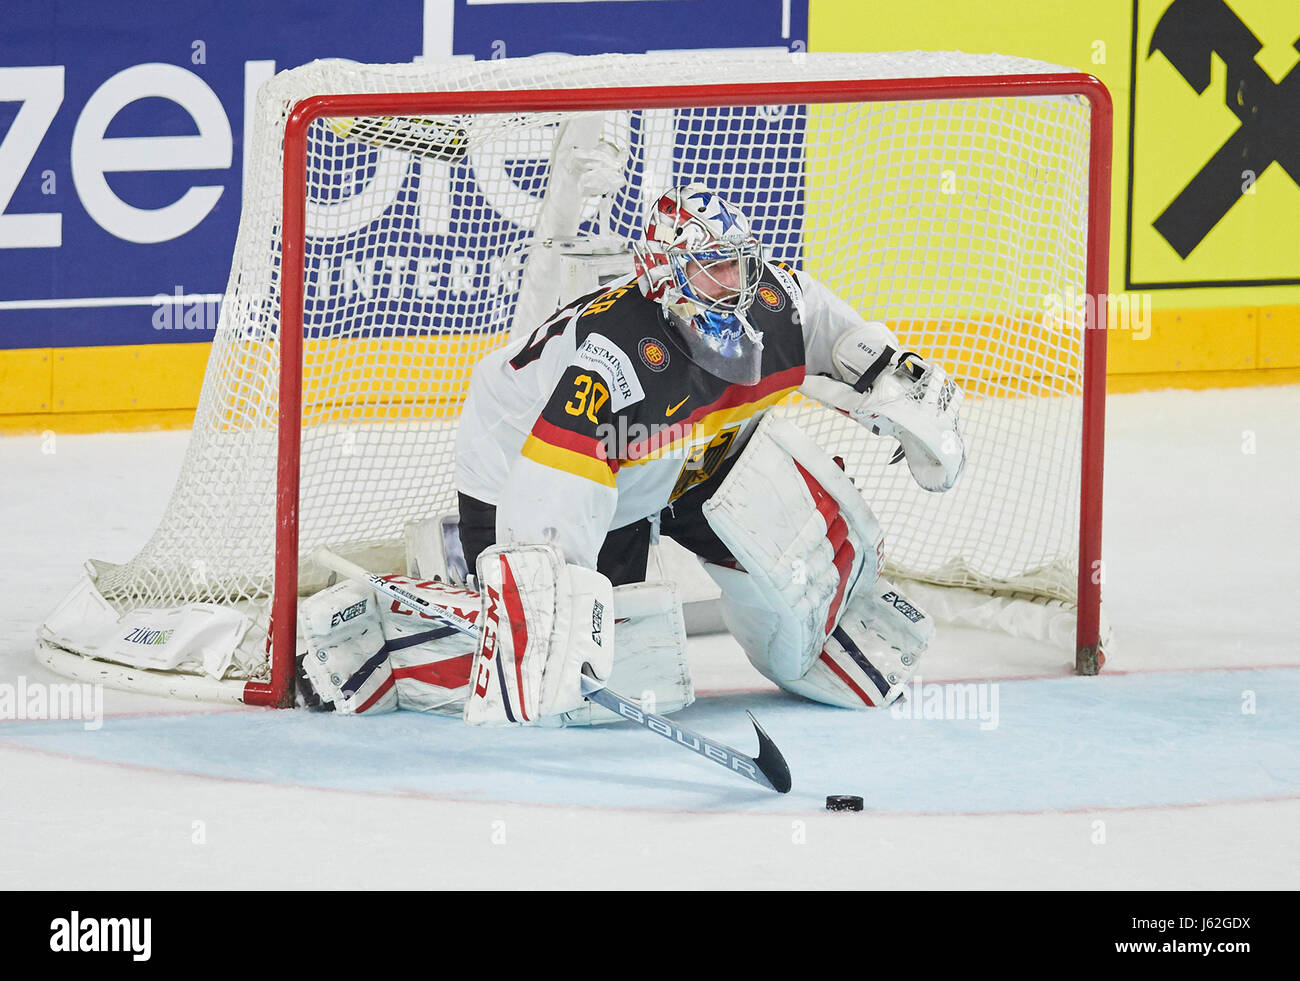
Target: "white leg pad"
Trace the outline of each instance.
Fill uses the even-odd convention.
[[[920,658],[934,636],[933,620],[883,578],[871,589],[854,591],[839,622],[802,678],[790,680],[778,677],[759,649],[750,646],[772,628],[773,614],[760,606],[762,594],[742,571],[712,566],[708,569],[722,587],[722,610],[728,624],[757,670],[783,689],[816,701],[848,708],[884,707],[896,699],[916,670]]]
[[[470,692],[462,716],[468,725],[540,724],[547,716],[560,716],[585,704],[579,676],[587,665],[598,680],[607,680],[612,669],[614,637],[612,584],[597,571],[567,563],[555,545],[516,544],[485,549],[477,559],[477,580],[482,590],[481,639],[473,663]]]
[[[790,422],[770,414],[763,419],[718,491],[702,506],[707,521],[750,578],[744,581],[718,575],[716,565],[707,569],[726,593],[730,579],[733,602],[749,609],[746,622],[727,616],[727,622],[753,660],[757,657],[776,680],[800,679],[817,657],[842,612],[842,605],[853,588],[871,588],[883,562],[883,537],[878,523],[853,483],[825,452]]]
[[[400,709],[460,716],[469,690],[469,679],[477,638],[440,623],[427,614],[394,600],[379,597],[380,613]],[[480,612],[480,598],[478,592],[433,581],[393,577],[398,584],[467,619],[475,622]]]
[[[636,702],[645,710],[664,715],[684,708],[694,701],[694,690],[686,657],[686,634],[680,598],[675,584],[670,582],[647,582],[614,587],[613,596],[618,636],[609,687]],[[594,725],[625,721],[620,716],[590,701],[563,716],[566,725]]]
[[[344,714],[376,714],[396,710],[398,701],[380,617],[375,605],[380,601],[369,587],[350,581],[343,581],[302,601],[299,608],[302,630],[308,646],[303,659],[303,670],[321,700],[333,703],[335,711]]]

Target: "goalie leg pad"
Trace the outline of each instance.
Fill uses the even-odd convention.
[[[313,691],[304,693],[310,704],[312,695],[320,699],[320,705],[344,714],[377,714],[396,710],[398,700],[375,595],[370,588],[350,581],[343,581],[304,600],[300,605],[300,619],[307,648],[301,662],[301,674]]]
[[[464,710],[464,721],[471,725],[539,724],[544,719],[577,709],[584,703],[579,676],[587,664],[598,681],[608,679],[612,667],[614,636],[613,598],[610,580],[596,571],[566,563],[556,546],[540,545],[493,546],[478,555],[476,579],[482,592],[481,637],[472,666],[471,689]]]
[[[855,593],[839,623],[820,654],[802,679],[782,686],[795,693],[814,700],[850,708],[884,707],[895,701],[917,669],[919,659],[934,637],[933,621],[886,580],[879,580],[873,590]]]
[[[724,592],[723,618],[752,659],[776,680],[789,681],[801,678],[818,656],[842,613],[842,603],[858,582],[868,589],[880,572],[884,541],[878,522],[851,481],[829,457],[794,425],[770,413],[763,419],[728,475],[702,509],[711,527],[749,576],[744,580],[718,574],[719,566],[705,566]],[[732,603],[725,602],[730,586]]]
[[[469,689],[469,680],[477,639],[439,621],[429,613],[392,599],[377,598],[400,709],[461,716]],[[441,607],[474,622],[480,614],[480,596],[478,592],[427,579],[393,576],[389,580]]]
[[[645,710],[663,715],[685,708],[694,701],[694,690],[686,658],[686,633],[680,598],[675,584],[668,582],[648,582],[614,587],[612,598],[619,636],[608,686],[628,697]],[[623,717],[590,701],[563,716],[566,725],[596,725],[624,721]]]

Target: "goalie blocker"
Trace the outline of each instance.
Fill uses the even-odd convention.
[[[852,482],[824,452],[791,423],[770,414],[763,419],[729,475],[703,509],[709,523],[737,559],[737,567],[706,563],[706,569],[720,588],[723,618],[757,670],[782,688],[817,701],[856,708],[889,705],[901,692],[934,634],[932,620],[879,575],[883,566],[883,535],[876,520]]]
[[[565,562],[555,546],[539,544],[488,548],[477,559],[478,584],[483,596],[483,613],[480,618],[481,636],[471,675],[472,688],[464,710],[464,721],[471,725],[534,724],[579,708],[583,702],[580,677],[585,672],[603,682],[610,677],[614,653],[613,588],[608,578],[595,571]]]

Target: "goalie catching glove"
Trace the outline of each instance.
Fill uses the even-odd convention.
[[[878,435],[897,439],[914,480],[926,491],[941,492],[953,487],[965,463],[965,448],[957,426],[963,393],[940,366],[928,364],[912,352],[898,352],[893,335],[883,324],[871,323],[842,337],[833,348],[833,361],[837,379],[822,375],[806,377],[800,389],[803,394],[845,414]]]

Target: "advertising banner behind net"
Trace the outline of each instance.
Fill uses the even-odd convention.
[[[0,277],[0,349],[210,341],[238,227],[249,123],[257,87],[277,71],[323,57],[382,63],[453,57],[489,58],[681,49],[736,47],[803,50],[807,35],[807,0],[625,0],[501,3],[490,0],[377,0],[362,7],[282,0],[272,4],[241,0],[168,6],[113,0],[52,5],[38,0],[10,0],[0,38],[0,252],[7,275]],[[459,248],[456,224],[420,212],[420,183],[437,175],[409,161],[401,173],[382,174],[382,152],[374,152],[374,173],[394,188],[390,205],[410,221],[413,260],[399,269],[377,267],[365,247],[365,222],[314,253],[308,279],[308,307],[329,291],[389,289],[416,314],[429,313],[449,291],[488,289],[517,273],[505,260],[484,261]],[[522,247],[532,230],[512,221],[510,199],[530,192],[530,178],[548,163],[536,155],[463,189],[454,209],[458,221],[495,221]],[[616,233],[630,229],[639,217],[641,188],[634,183],[591,220]],[[799,209],[798,174],[785,175],[770,200],[776,208]],[[730,175],[733,193],[754,186],[751,175]],[[317,208],[350,192],[341,186],[318,198]],[[628,115],[629,138],[635,148],[640,114]],[[773,125],[800,128],[797,113],[773,121]],[[794,242],[783,244],[777,257],[793,259]],[[674,179],[711,176],[676,171]]]

